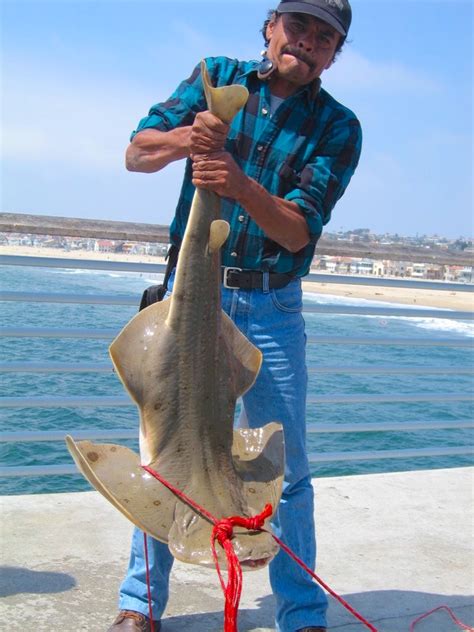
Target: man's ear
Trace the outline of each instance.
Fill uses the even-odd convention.
[[[277,18],[274,13],[267,25],[265,33],[266,39],[268,41],[270,41],[273,34],[273,33]]]

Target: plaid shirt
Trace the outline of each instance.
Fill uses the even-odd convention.
[[[316,244],[336,202],[343,194],[358,163],[361,146],[361,127],[354,114],[331,97],[325,90],[321,89],[319,80],[302,88],[295,94],[284,100],[272,116],[268,83],[257,78],[257,61],[243,62],[222,57],[205,59],[214,87],[234,83],[246,85],[250,95],[246,107],[233,119],[225,147],[247,175],[261,184],[269,193],[296,203],[305,216],[311,241],[298,252],[292,253],[267,237],[263,231],[240,205],[228,198],[222,199],[222,216],[231,225],[231,234],[222,249],[222,265],[303,276],[308,273]],[[148,116],[142,119],[132,137],[138,132],[148,128],[166,131],[182,126],[191,125],[197,112],[207,109],[201,79],[199,65],[191,76],[180,84],[168,101],[152,106]],[[176,245],[181,244],[194,192],[191,162],[188,158],[175,217],[170,228],[171,241]]]

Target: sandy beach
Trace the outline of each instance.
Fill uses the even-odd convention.
[[[324,283],[303,282],[303,291],[346,297],[353,299],[365,299],[402,304],[467,311],[474,311],[474,292],[460,292],[445,290],[429,290],[414,288],[394,288],[390,287]],[[62,249],[30,247],[26,246],[8,246],[0,245],[0,254],[7,255],[39,256],[46,257],[84,259],[152,263],[164,263],[164,257],[145,255],[97,252],[78,250],[68,252]]]

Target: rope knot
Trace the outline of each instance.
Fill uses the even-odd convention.
[[[265,521],[267,517],[271,516],[272,512],[272,506],[269,504],[267,504],[262,512],[259,514],[250,518],[246,519],[246,523],[245,526],[248,530],[257,531],[261,530],[264,525]]]
[[[228,518],[223,518],[214,525],[212,536],[213,540],[217,539],[220,545],[223,547],[225,542],[232,539],[233,535],[233,525],[232,521]]]

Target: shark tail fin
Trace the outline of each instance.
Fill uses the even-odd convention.
[[[245,86],[238,84],[234,84],[227,86],[213,87],[209,75],[204,59],[201,63],[202,80],[207,103],[209,110],[225,123],[230,123],[239,110],[246,104],[249,96],[249,92]]]

